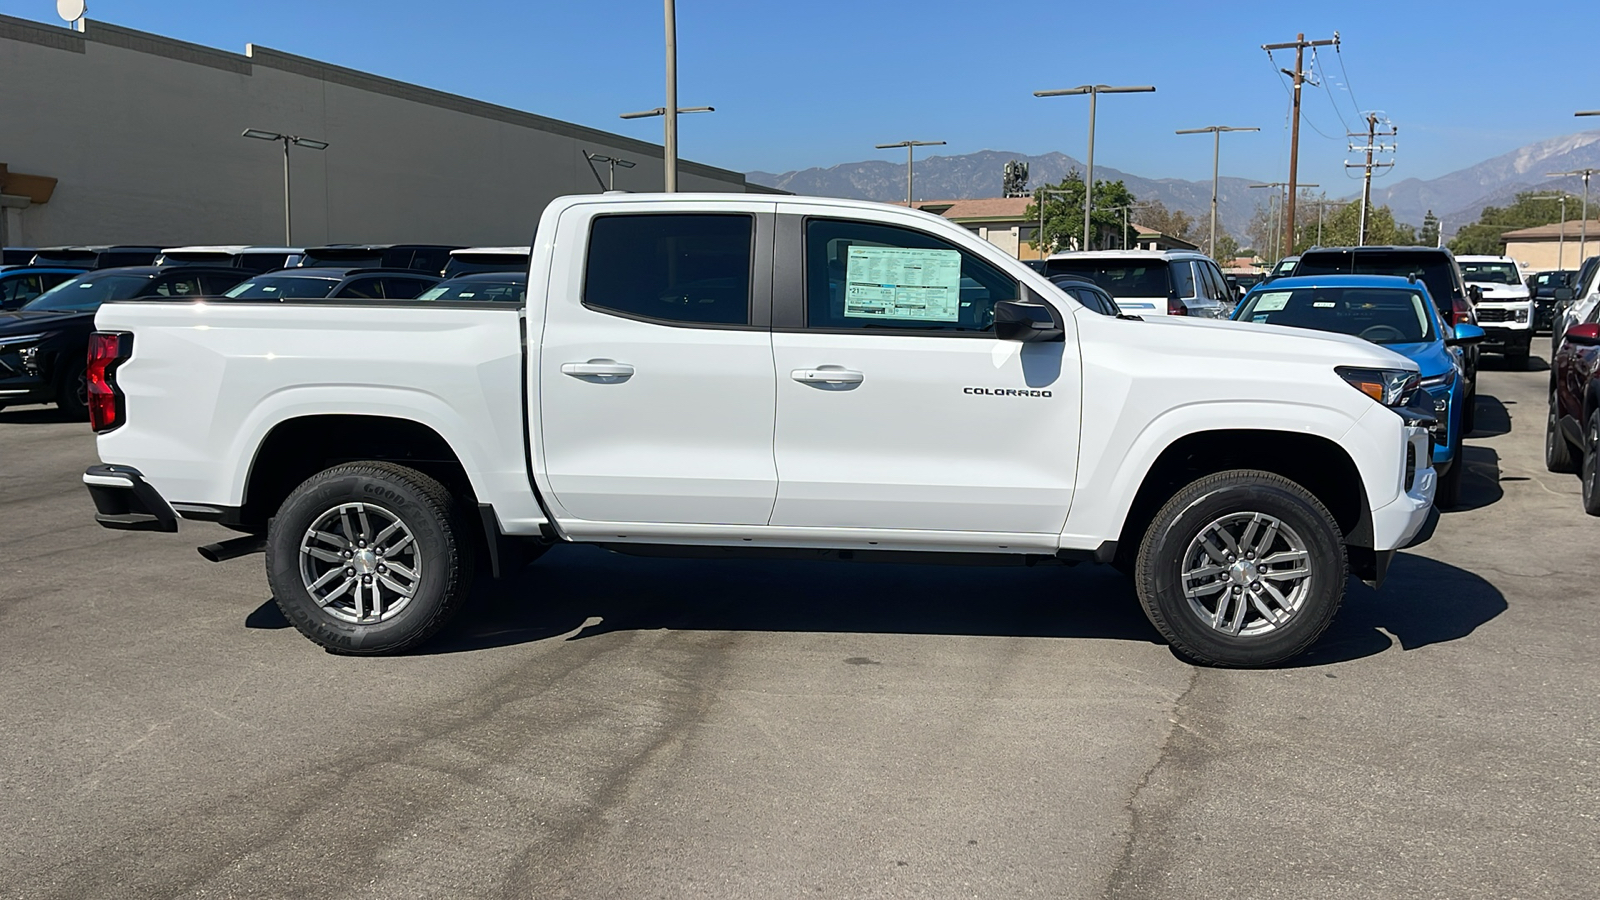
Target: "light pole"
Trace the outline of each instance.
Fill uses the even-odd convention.
[[[894,143],[875,145],[876,149],[887,149],[903,147],[907,149],[907,207],[911,208],[913,200],[913,172],[912,174],[914,148],[920,146],[932,146],[945,145],[946,141],[916,141],[908,140]]]
[[[330,147],[327,142],[291,135],[250,128],[243,131],[241,137],[281,142],[283,146],[284,182],[285,247],[294,247],[292,239],[291,195],[291,174],[289,149],[291,144],[309,149],[322,151]]]
[[[1090,98],[1090,115],[1089,120],[1087,170],[1085,185],[1083,242],[1081,249],[1088,250],[1091,225],[1094,161],[1095,131],[1097,96],[1102,93],[1131,93],[1154,92],[1155,86],[1129,86],[1083,85],[1076,88],[1038,91],[1033,92],[1035,97],[1071,96],[1087,94]]]
[[[1220,144],[1220,134],[1224,132],[1256,132],[1261,129],[1254,127],[1238,127],[1214,125],[1202,128],[1179,130],[1174,133],[1181,135],[1190,134],[1211,133],[1214,137],[1213,182],[1210,212],[1210,242],[1207,249],[1208,254],[1214,254],[1217,229]]]
[[[591,170],[599,181],[598,171],[593,168],[593,163],[597,161],[608,164],[608,171],[609,185],[605,182],[601,182],[602,190],[615,190],[615,172],[617,167],[630,168],[636,166],[634,161],[589,152],[585,150],[584,155],[590,164]]]
[[[707,113],[714,112],[716,108],[708,106],[683,108],[679,107],[674,108],[670,102],[667,107],[659,107],[649,110],[620,114],[621,119],[634,119],[663,116],[666,122],[666,136],[664,146],[664,192],[671,193],[677,191],[677,129],[676,114],[685,113]],[[675,77],[670,80],[673,86],[668,93],[675,98]],[[669,11],[671,7],[671,0],[667,0]]]
[[[1591,175],[1600,170],[1593,168],[1585,168],[1563,173],[1548,173],[1546,177],[1581,177],[1583,184],[1583,194],[1580,225],[1580,246],[1579,250],[1580,264],[1586,257],[1587,208]]]

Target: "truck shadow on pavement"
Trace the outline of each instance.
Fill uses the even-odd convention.
[[[89,427],[87,421],[65,412],[54,406],[35,406],[0,408],[0,424],[57,424],[81,422],[87,432]]]
[[[618,632],[659,630],[851,633],[1105,639],[1165,644],[1141,610],[1130,581],[1107,566],[976,568],[877,564],[649,559],[621,556],[591,547],[557,547],[540,562],[505,580],[480,582],[459,618],[417,652],[428,655],[467,652],[555,639],[580,640]],[[1327,665],[1381,654],[1397,642],[1406,651],[1463,638],[1508,608],[1501,592],[1478,575],[1427,558],[1403,553],[1396,558],[1384,587],[1377,592],[1352,579],[1344,608],[1335,623],[1308,654],[1288,664],[1293,667]],[[251,627],[286,627],[271,600],[252,615]]]
[[[1506,403],[1492,395],[1480,394],[1476,398],[1476,414],[1475,429],[1465,436],[1471,438],[1492,437],[1507,434],[1512,430],[1511,415]],[[1511,401],[1510,405],[1515,405],[1515,401]]]

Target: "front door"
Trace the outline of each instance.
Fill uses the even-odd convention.
[[[772,203],[730,201],[717,213],[673,214],[671,205],[634,204],[628,212],[596,215],[590,207],[576,205],[562,215],[554,245],[564,255],[553,264],[541,336],[531,323],[529,341],[539,347],[536,409],[541,421],[539,452],[557,519],[620,523],[766,525],[772,509],[777,479],[772,449],[775,382],[769,329]]]
[[[1073,493],[1078,450],[1081,375],[1070,301],[1058,294],[1052,301],[1068,326],[1066,342],[1024,344],[994,338],[993,303],[1020,297],[1017,276],[991,261],[977,239],[922,230],[911,213],[902,227],[848,219],[831,208],[784,205],[775,279],[773,353],[777,370],[776,454],[780,488],[771,521],[774,526],[846,527],[1054,535],[1062,530]]]

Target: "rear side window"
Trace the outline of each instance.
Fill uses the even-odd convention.
[[[196,297],[202,295],[202,289],[198,276],[164,278],[158,281],[153,292],[153,296],[166,297]]]
[[[1170,262],[1170,273],[1174,293],[1181,298],[1194,298],[1198,296],[1193,275],[1193,266],[1189,261],[1181,260]]]
[[[741,214],[643,214],[599,216],[592,221],[582,301],[586,307],[614,314],[660,322],[707,325],[747,325],[750,321],[750,290],[754,217]]]

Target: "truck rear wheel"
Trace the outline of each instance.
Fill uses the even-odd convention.
[[[332,467],[310,478],[292,492],[269,525],[265,565],[276,603],[290,622],[306,637],[333,652],[351,654],[397,653],[413,648],[435,634],[461,606],[470,582],[469,532],[457,515],[448,490],[441,483],[413,469],[385,462],[359,462]]]
[[[1154,517],[1140,546],[1135,576],[1136,590],[1149,619],[1180,653],[1204,664],[1239,667],[1267,666],[1292,658],[1311,646],[1332,621],[1344,597],[1347,567],[1340,529],[1321,502],[1298,484],[1275,474],[1253,470],[1230,470],[1203,477],[1177,492]]]

